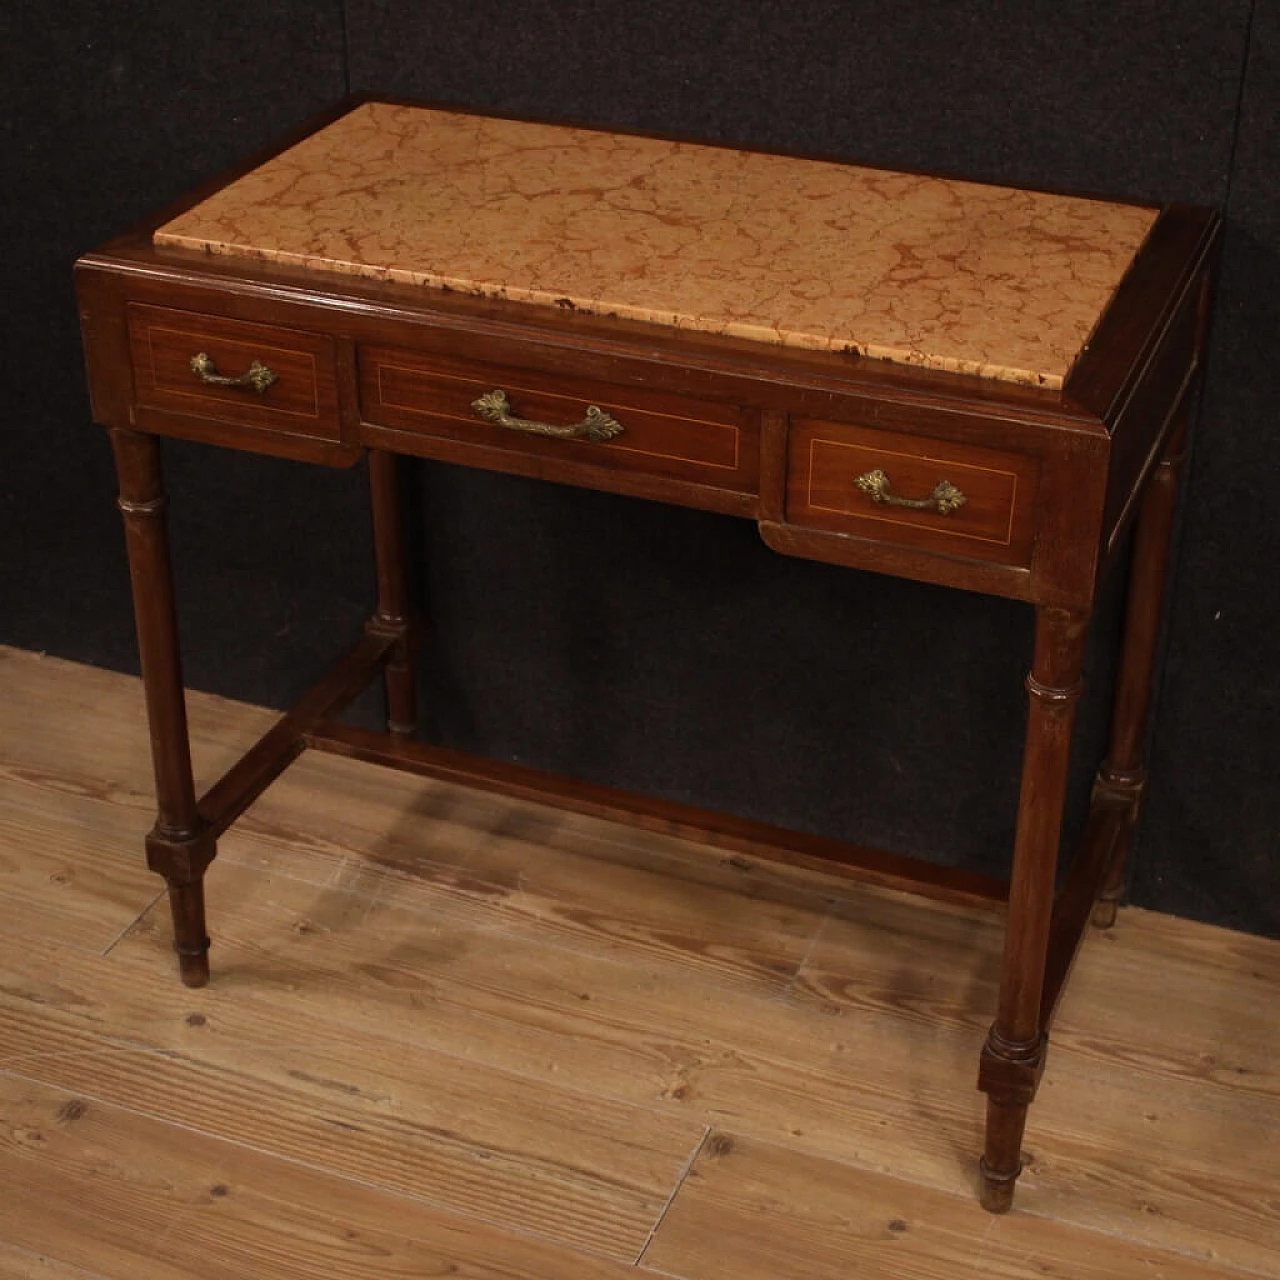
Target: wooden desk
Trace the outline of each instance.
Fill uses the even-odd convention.
[[[155,763],[159,817],[146,842],[148,862],[168,882],[182,978],[192,986],[208,980],[203,881],[217,838],[304,748],[322,749],[705,839],[722,847],[825,866],[946,897],[1009,901],[1000,1000],[979,1069],[989,1108],[981,1200],[995,1212],[1010,1207],[1026,1115],[1045,1061],[1048,1026],[1087,921],[1111,924],[1144,781],[1142,750],[1179,463],[1203,344],[1217,217],[1185,206],[1159,210],[659,140],[364,102],[79,262],[77,274],[94,415],[111,433],[117,461]],[[1009,884],[430,747],[413,739],[415,622],[408,589],[396,463],[402,454],[441,459],[745,517],[778,552],[1021,599],[1036,608],[1022,790]],[[159,460],[158,436],[180,437],[341,467],[369,457],[379,606],[356,647],[202,798],[193,789]],[[1109,752],[1099,771],[1082,846],[1055,894],[1064,793],[1084,643],[1098,588],[1134,523],[1133,564]],[[336,713],[381,672],[388,700],[386,735],[339,725]]]

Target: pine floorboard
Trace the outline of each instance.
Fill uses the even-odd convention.
[[[470,1277],[911,1277],[1219,1277],[1280,1276],[1280,944],[1133,910],[1085,944],[1063,1006],[1027,1138],[1028,1161],[1014,1215],[993,1220],[972,1201],[982,1116],[975,1063],[994,1002],[1000,916],[929,903],[330,757],[305,757],[228,832],[208,879],[214,983],[195,993],[177,983],[160,883],[143,868],[140,839],[151,819],[149,755],[137,680],[0,647],[0,1277],[369,1276],[449,1274]],[[193,694],[190,712],[198,777],[210,783],[273,718],[264,710]]]
[[[37,1252],[33,1252],[5,1244],[0,1244],[0,1280],[103,1280],[99,1273],[91,1272],[50,1258]]]

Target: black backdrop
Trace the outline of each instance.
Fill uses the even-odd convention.
[[[1275,0],[932,1],[890,7],[861,0],[578,2],[328,0],[268,5],[10,1],[0,13],[5,255],[0,641],[126,670],[137,669],[106,443],[88,421],[69,279],[73,256],[356,88],[1003,180],[1213,204],[1230,218],[1205,400],[1179,539],[1150,797],[1134,868],[1133,900],[1145,906],[1280,935],[1275,646],[1278,627],[1275,407],[1279,399],[1280,199],[1274,177],[1280,86],[1280,15]],[[760,546],[752,524],[440,465],[415,469],[420,574],[435,625],[425,673],[430,735],[493,754],[978,868],[1003,868],[1011,839],[1030,616],[1023,606],[779,558]],[[166,448],[189,684],[280,706],[312,679],[369,608],[369,555],[362,472],[335,473],[178,444]],[[1095,662],[1073,806],[1078,814],[1102,732],[1108,671]]]

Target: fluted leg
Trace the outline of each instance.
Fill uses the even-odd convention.
[[[1072,736],[1088,622],[1087,616],[1043,607],[1038,610],[1033,668],[1027,679],[1029,710],[998,1012],[982,1055],[979,1085],[988,1095],[986,1142],[981,1165],[983,1206],[994,1213],[1007,1211],[1012,1203],[1028,1106],[1035,1093],[1045,1059],[1046,1037],[1041,1021],[1041,1003]]]
[[[168,883],[181,977],[188,986],[202,986],[208,979],[208,941],[204,920],[203,874],[216,853],[216,844],[197,813],[188,736],[158,440],[149,434],[114,428],[111,433],[119,483],[118,504],[124,519],[140,657],[151,740],[158,818],[146,841],[148,865]]]
[[[378,597],[377,611],[370,623],[371,628],[392,633],[399,639],[394,652],[384,669],[388,728],[394,734],[409,735],[414,731],[417,719],[417,692],[414,665],[415,637],[411,609],[400,472],[401,458],[383,451],[370,450],[368,460]]]
[[[1172,530],[1185,447],[1187,408],[1182,409],[1183,419],[1172,433],[1161,462],[1150,479],[1141,504],[1133,542],[1122,647],[1116,682],[1109,749],[1095,781],[1094,803],[1114,804],[1127,810],[1127,824],[1116,850],[1093,914],[1093,924],[1103,928],[1112,926],[1123,891],[1131,831],[1137,820],[1146,783],[1144,748],[1152,693]]]

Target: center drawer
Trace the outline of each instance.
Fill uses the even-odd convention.
[[[500,466],[499,453],[536,464],[506,468],[572,482],[584,466],[631,477],[690,482],[743,494],[755,493],[758,474],[758,437],[753,419],[736,404],[686,396],[649,387],[589,380],[519,365],[466,361],[447,355],[368,346],[359,351],[361,410],[363,423],[420,437],[419,452],[484,466]],[[646,486],[622,485],[624,491],[648,491]],[[433,450],[426,438],[451,445]]]

